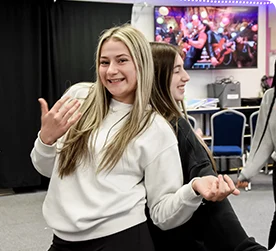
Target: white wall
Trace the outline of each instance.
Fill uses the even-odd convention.
[[[276,10],[274,5],[272,4],[270,5],[269,6],[269,10],[268,25],[270,29],[271,35],[272,33],[271,38],[271,47],[270,49],[274,51],[276,51],[276,35],[275,37],[276,29],[276,23],[275,25],[276,17]]]
[[[192,70],[188,71],[191,79],[187,85],[186,90],[187,99],[200,98],[207,98],[207,84],[212,83],[216,80],[217,77],[226,77],[233,76],[235,80],[239,81],[241,84],[241,97],[258,97],[260,89],[260,80],[266,73],[266,10],[265,6],[259,6],[258,35],[258,68],[254,69],[242,69],[220,70],[212,70],[200,71]],[[145,34],[149,41],[153,41],[154,37],[154,15],[153,6],[135,6],[134,4],[131,23]]]
[[[269,8],[268,23],[268,27],[270,34],[270,48],[268,49],[269,57],[268,64],[268,68],[267,70],[269,75],[272,76],[274,75],[274,66],[276,59],[276,37],[275,35],[276,31],[276,27],[275,23],[276,19],[276,9],[274,5],[270,5]]]

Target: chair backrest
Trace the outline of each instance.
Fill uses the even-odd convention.
[[[259,116],[259,111],[256,111],[251,114],[249,119],[250,121],[249,120],[250,126],[250,130],[251,138],[253,138],[257,122],[258,114]]]
[[[189,122],[193,128],[194,130],[196,127],[197,123],[195,118],[190,115],[187,115]]]
[[[211,117],[211,132],[212,138],[211,145],[211,149],[213,152],[213,146],[239,146],[243,153],[244,143],[244,134],[245,130],[246,118],[244,114],[235,110],[228,109],[224,110],[214,113]]]

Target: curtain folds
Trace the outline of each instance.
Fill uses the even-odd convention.
[[[46,98],[50,108],[70,85],[80,81],[93,81],[95,69],[94,63],[97,41],[102,30],[120,24],[130,22],[131,17],[132,5],[128,4],[108,4],[104,3],[64,1],[56,2],[44,0],[45,1],[23,1],[19,3],[0,4],[0,25],[1,31],[0,49],[1,61],[0,84],[0,106],[2,110],[0,125],[0,188],[12,188],[36,186],[41,186],[42,178],[33,167],[30,158],[30,152],[40,127],[40,108],[37,99],[41,97]]]

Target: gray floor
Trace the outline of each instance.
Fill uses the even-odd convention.
[[[240,220],[244,228],[247,232],[249,236],[253,236],[258,242],[267,247],[268,238],[269,230],[272,218],[274,213],[275,207],[273,196],[272,185],[272,176],[261,173],[252,179],[252,189],[249,193],[241,189],[241,194],[238,196],[230,196],[230,200],[234,209]],[[230,175],[235,181],[236,176]]]
[[[46,251],[51,243],[52,236],[51,229],[48,228],[41,214],[41,206],[46,192],[42,192],[19,194],[13,194],[7,195],[7,191],[0,190],[0,251]],[[253,179],[252,186],[252,190],[249,192],[242,191],[239,196],[230,196],[230,199],[235,210],[243,226],[250,236],[254,236],[257,240],[257,241],[267,247],[267,241],[269,228],[273,212],[274,212],[274,204],[272,194],[271,176],[263,174],[259,174]],[[234,181],[236,179],[236,175],[231,175]]]

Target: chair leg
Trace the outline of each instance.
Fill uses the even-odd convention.
[[[245,162],[247,161],[245,161],[246,155],[244,153],[242,156],[242,162],[243,168],[245,166]]]
[[[237,177],[239,177],[240,171],[240,167],[238,167],[237,170]]]
[[[249,157],[249,152],[250,151],[246,150],[246,162]]]
[[[221,166],[222,162],[221,164],[221,158],[216,158],[218,166],[218,170],[216,171],[221,172]]]
[[[245,165],[245,162],[246,154],[243,154],[241,158],[242,162],[242,169]],[[240,167],[238,167],[237,170],[237,178],[239,175],[240,171]]]
[[[268,174],[268,163],[266,163],[265,166],[265,174]]]

